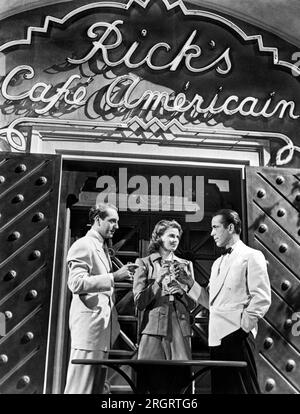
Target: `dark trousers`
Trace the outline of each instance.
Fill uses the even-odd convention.
[[[221,368],[214,368],[211,372],[211,378],[212,394],[259,394],[260,390],[257,376],[257,372],[255,358],[255,341],[252,333],[247,333],[241,329],[237,330],[223,338],[222,337],[221,345],[210,348],[211,360],[243,361],[247,362],[247,367],[239,369]]]
[[[170,302],[167,336],[165,337],[154,335],[143,334],[139,346],[138,359],[178,361],[176,360],[191,360],[191,354],[190,337],[183,336],[176,312],[176,306],[175,302]],[[160,366],[155,365],[151,366],[143,366],[137,375],[137,379],[139,386],[139,392],[144,393],[150,392],[160,394],[177,394],[186,386],[190,383],[191,371],[191,367],[167,366]]]

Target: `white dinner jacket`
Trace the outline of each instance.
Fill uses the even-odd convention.
[[[266,262],[262,252],[248,247],[240,239],[233,247],[233,251],[228,255],[222,255],[213,263],[209,285],[205,288],[195,284],[188,294],[195,300],[197,297],[197,301],[210,310],[209,321],[209,346],[216,346],[221,344],[221,339],[232,332],[240,328],[247,332],[251,331],[256,337],[258,320],[263,317],[269,308],[271,303],[271,291]]]

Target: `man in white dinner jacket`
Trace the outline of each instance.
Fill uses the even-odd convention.
[[[206,288],[201,287],[190,279],[190,289],[188,294],[209,310],[209,344],[212,360],[238,360],[247,362],[247,368],[240,371],[241,376],[236,369],[221,368],[213,370],[211,375],[212,385],[212,393],[233,393],[237,394],[250,393],[260,393],[255,360],[255,339],[257,332],[257,321],[264,316],[271,304],[271,291],[266,262],[262,252],[248,247],[240,240],[241,226],[241,221],[237,212],[227,209],[219,210],[213,217],[211,223],[212,229],[211,233],[217,246],[225,248],[224,252],[213,264],[209,284]],[[181,275],[184,283],[184,276],[188,279],[188,275]]]
[[[69,273],[68,286],[72,293],[72,299],[69,316],[69,324],[71,336],[71,351],[64,394],[84,394],[101,393],[104,385],[106,369],[101,369],[98,365],[71,364],[71,359],[108,359],[108,352],[119,333],[119,326],[117,318],[117,313],[114,306],[114,282],[130,278],[131,272],[126,264],[113,273],[112,266],[108,252],[107,241],[112,238],[118,227],[119,218],[116,206],[106,203],[100,203],[90,210],[89,216],[92,226],[85,236],[75,241],[68,252],[67,259]]]

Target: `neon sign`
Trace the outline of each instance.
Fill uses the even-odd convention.
[[[276,116],[281,119],[287,114],[292,119],[297,119],[300,115],[295,114],[295,102],[282,99],[274,105],[272,96],[261,103],[258,98],[252,96],[248,96],[242,99],[235,95],[228,96],[223,104],[218,104],[219,94],[215,94],[210,102],[206,102],[200,94],[196,94],[191,101],[182,91],[176,95],[157,91],[145,90],[138,99],[132,97],[142,79],[132,74],[121,76],[111,82],[105,97],[108,105],[112,108],[119,108],[134,109],[139,107],[144,110],[161,110],[169,112],[178,112],[182,113],[192,111],[195,119],[200,114],[216,114],[223,113],[226,115],[232,115],[239,114],[245,117],[249,116],[269,118]],[[16,74],[24,72],[24,79],[32,79],[34,76],[34,69],[29,66],[20,66],[13,69],[4,79],[1,90],[4,98],[13,101],[22,100],[27,97],[31,102],[38,102],[46,105],[41,108],[34,108],[35,113],[40,115],[45,114],[62,98],[66,104],[80,106],[86,103],[85,98],[88,92],[86,87],[82,85],[76,87],[75,80],[81,79],[80,75],[72,75],[67,79],[62,87],[56,89],[55,93],[51,95],[49,91],[53,89],[52,85],[41,82],[37,82],[27,91],[17,95],[9,93],[10,82]],[[119,96],[120,85],[124,86],[124,84],[128,84],[123,90],[123,96]],[[71,92],[69,88],[72,83],[75,89]],[[118,101],[114,98],[118,94]],[[259,111],[255,107],[260,107]],[[126,65],[130,64],[126,61]]]
[[[201,57],[202,51],[199,45],[192,43],[198,30],[194,30],[184,44],[176,54],[175,58],[172,58],[168,63],[159,66],[153,63],[153,58],[160,48],[165,50],[167,55],[172,50],[172,46],[168,43],[162,42],[155,44],[147,51],[143,51],[145,55],[143,59],[138,62],[133,63],[133,56],[139,47],[144,49],[140,42],[134,41],[122,58],[116,61],[112,61],[109,57],[109,51],[113,51],[123,43],[122,33],[117,26],[123,24],[123,20],[117,20],[110,24],[105,22],[98,22],[92,25],[87,31],[88,37],[92,39],[97,37],[96,29],[107,28],[99,40],[93,41],[93,47],[83,58],[77,59],[67,58],[70,63],[79,65],[89,61],[96,53],[101,52],[102,57],[105,64],[110,67],[121,65],[123,63],[130,69],[135,69],[146,64],[151,70],[163,70],[168,69],[171,71],[176,71],[183,60],[186,68],[193,73],[200,73],[212,68],[224,60],[226,66],[224,70],[219,66],[216,67],[216,71],[221,74],[227,74],[231,68],[231,62],[229,54],[231,48],[228,48],[216,59],[206,66],[200,67],[194,67],[192,61]],[[111,34],[115,35],[115,42],[104,44]],[[148,35],[145,32],[144,36]]]
[[[238,113],[243,116],[249,116],[269,118],[278,114],[278,118],[283,118],[286,112],[291,119],[296,119],[300,117],[294,113],[295,107],[295,102],[291,101],[281,100],[275,105],[275,108],[268,110],[273,104],[272,97],[265,100],[262,105],[258,98],[250,96],[242,99],[235,95],[229,96],[224,103],[218,106],[218,101],[219,95],[215,94],[208,104],[201,95],[197,94],[189,101],[183,92],[171,97],[169,93],[148,90],[144,91],[139,99],[132,99],[131,97],[141,80],[133,75],[124,75],[112,82],[108,89],[106,97],[108,105],[113,108],[124,107],[129,110],[140,107],[144,110],[153,110],[162,109],[169,112],[181,112],[194,111],[194,118],[201,114],[214,114],[223,113],[227,115],[233,115]],[[119,95],[119,90],[118,85],[125,82],[129,83],[121,98]],[[118,101],[114,100],[115,88],[118,92]],[[262,109],[255,111],[256,107],[261,105]]]
[[[120,123],[124,124],[126,129],[130,129],[140,110],[144,112],[144,119],[139,119],[138,125],[146,131],[150,118],[165,132],[174,120],[179,129],[194,133],[203,128],[202,120],[221,116],[225,119],[252,120],[262,119],[265,127],[267,120],[282,120],[286,123],[300,119],[300,111],[296,104],[297,100],[285,93],[283,89],[278,95],[270,90],[262,93],[263,85],[260,90],[254,88],[253,94],[248,88],[245,93],[227,88],[225,79],[234,78],[239,56],[230,42],[220,42],[220,36],[212,37],[210,41],[212,45],[211,52],[205,45],[205,32],[203,26],[193,24],[183,29],[180,41],[176,42],[165,30],[166,37],[154,35],[151,25],[146,28],[139,27],[131,38],[127,36],[125,27],[126,21],[117,17],[107,21],[101,19],[87,25],[84,49],[66,51],[65,60],[73,74],[62,71],[65,77],[56,84],[48,75],[47,82],[40,78],[42,71],[31,64],[21,64],[12,68],[3,79],[1,90],[3,98],[10,102],[28,105],[33,115],[42,116],[51,123],[56,120],[52,115],[57,107],[75,110],[82,108],[87,111],[88,104],[95,107],[101,102],[111,110],[111,120],[104,125],[109,128],[120,128]],[[225,18],[212,13],[200,10],[188,10],[180,0],[169,4],[169,0],[160,0],[166,10],[180,9],[182,15],[202,18],[210,24],[217,22],[228,28],[244,41],[255,41],[259,51],[272,58],[272,65],[296,70],[293,64],[279,60],[277,48],[265,47],[260,35],[247,36],[243,30]],[[122,10],[122,17],[133,5],[145,10],[152,1],[130,0],[126,3],[101,2],[83,6],[71,12],[61,19],[47,17],[42,28],[29,28],[25,39],[8,43],[0,48],[0,52],[18,44],[31,45],[33,32],[48,33],[50,21],[59,24],[75,21],[74,17],[89,12],[93,15],[93,10],[110,7],[112,12]],[[12,147],[18,150],[24,150],[25,137],[17,127],[22,121],[16,117],[12,122],[0,131],[0,135],[4,135]],[[300,152],[300,148],[294,145],[291,139],[280,130],[274,131],[274,138],[283,139],[286,145],[278,151],[277,165],[288,163],[296,150]],[[151,89],[147,85],[156,79],[161,73],[189,78],[193,79],[193,87],[189,86],[190,81],[185,81],[185,87],[172,88],[168,85],[152,83]],[[94,87],[98,82],[90,82],[97,79],[101,64],[114,74],[103,89],[103,94],[93,106],[92,98],[98,92]],[[214,76],[220,83],[225,82],[225,87],[215,84],[216,91],[204,91],[206,85],[200,82],[200,76],[207,78],[208,74]],[[97,71],[88,78],[82,69],[85,65],[91,68],[93,64],[97,66]],[[78,125],[91,125],[97,117],[78,121]],[[58,125],[68,113],[67,109],[60,120],[56,119]],[[73,125],[75,121],[66,119],[66,125]],[[41,118],[28,118],[42,124]],[[145,80],[141,74],[146,73],[150,76]],[[99,117],[99,125],[106,120]],[[120,117],[117,121],[113,119],[114,114]],[[273,135],[268,130],[265,134],[269,137]],[[17,144],[14,134],[21,143]]]
[[[55,93],[51,95],[49,92],[53,87],[52,85],[41,82],[35,83],[29,90],[18,95],[13,95],[8,92],[11,80],[19,73],[24,72],[24,79],[32,79],[35,73],[33,67],[22,65],[12,70],[5,78],[1,87],[3,98],[13,101],[23,100],[23,99],[27,98],[32,102],[40,102],[47,104],[42,108],[35,108],[34,110],[38,115],[45,114],[50,111],[49,110],[53,108],[58,101],[63,98],[66,104],[79,106],[84,104],[87,91],[84,86],[80,86],[71,92],[69,88],[74,81],[81,78],[79,75],[73,75],[68,78],[62,87],[57,88]]]

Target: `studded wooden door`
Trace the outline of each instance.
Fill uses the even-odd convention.
[[[54,252],[58,197],[61,162],[60,156],[55,156],[24,154],[0,153],[0,307],[2,319],[0,342],[0,393],[4,394],[35,393],[42,393],[44,383],[52,276]]]
[[[272,289],[272,304],[264,319],[260,323],[257,341],[259,352],[258,364],[261,387],[264,393],[300,393],[300,331],[299,326],[300,312],[300,194],[300,170],[272,168],[248,168],[246,170],[249,245],[262,251],[267,259],[269,273]]]

